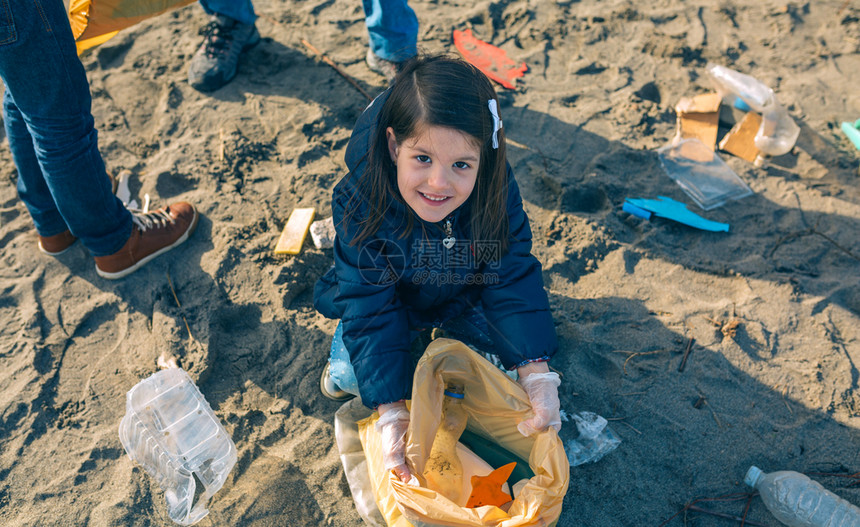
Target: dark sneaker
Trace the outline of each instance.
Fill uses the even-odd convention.
[[[320,379],[320,388],[323,395],[328,398],[335,401],[345,401],[356,397],[352,394],[342,390],[335,384],[329,373],[329,364],[327,361]]]
[[[46,237],[39,235],[38,247],[41,252],[50,256],[57,256],[65,252],[70,249],[77,239],[69,230],[63,232],[56,235]]]
[[[105,279],[118,279],[132,273],[151,260],[186,241],[198,224],[198,214],[192,205],[186,202],[178,202],[158,210],[146,213],[132,212],[134,225],[131,236],[124,246],[117,252],[107,256],[95,257],[97,273]]]
[[[197,90],[207,92],[219,89],[235,77],[240,54],[256,45],[260,40],[260,35],[255,24],[245,24],[224,15],[214,15],[209,23],[201,32],[204,36],[204,41],[191,60],[188,77],[189,84]]]
[[[366,62],[370,70],[375,72],[385,77],[390,84],[403,65],[403,62],[393,62],[378,56],[371,50],[369,48],[366,57]]]

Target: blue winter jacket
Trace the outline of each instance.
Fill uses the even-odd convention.
[[[441,241],[446,237],[443,224],[425,223],[403,203],[394,199],[378,232],[359,243],[353,243],[360,229],[356,219],[366,215],[367,201],[353,199],[365,170],[369,148],[374,136],[380,110],[390,92],[384,92],[359,117],[344,156],[349,172],[334,188],[332,200],[332,213],[336,231],[333,267],[315,284],[314,299],[316,309],[326,317],[340,319],[343,325],[343,340],[354,368],[363,404],[370,408],[411,397],[413,367],[410,355],[410,330],[434,327],[461,314],[471,306],[482,306],[497,353],[504,366],[511,369],[529,360],[550,357],[557,348],[555,330],[542,280],[540,262],[530,253],[532,235],[513,173],[508,165],[509,190],[507,206],[510,225],[509,246],[506,254],[500,255],[496,244],[471,241],[468,223],[471,200],[467,200],[452,216],[453,246],[446,248]],[[403,236],[408,216],[413,216],[413,227],[408,235]]]

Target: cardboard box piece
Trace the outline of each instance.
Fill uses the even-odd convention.
[[[754,163],[761,154],[754,142],[754,138],[761,125],[762,119],[760,115],[754,112],[748,112],[721,140],[719,145],[720,149],[730,153],[749,162]]]

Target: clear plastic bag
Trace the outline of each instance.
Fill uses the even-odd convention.
[[[617,447],[622,442],[609,427],[606,419],[592,412],[582,412],[572,416],[580,435],[575,439],[568,440],[565,445],[569,461],[571,466],[576,466],[597,461]]]
[[[710,210],[720,206],[730,200],[738,199],[752,194],[752,190],[718,155],[697,139],[687,139],[674,144],[667,145],[657,150],[658,156],[665,171],[703,210]]]

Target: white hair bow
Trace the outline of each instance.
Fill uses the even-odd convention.
[[[499,116],[498,111],[497,101],[494,99],[490,99],[488,103],[490,113],[493,119],[493,131],[492,140],[493,148],[497,149],[499,145],[498,138],[498,132],[502,127],[503,123]]]

